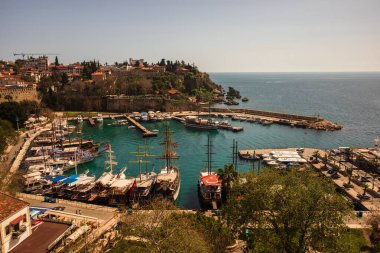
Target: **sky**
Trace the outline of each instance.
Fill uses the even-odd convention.
[[[163,58],[194,63],[203,71],[212,72],[313,72],[380,71],[380,0],[204,0],[171,0],[108,1],[70,0],[59,1],[51,0],[0,0],[0,59],[15,60],[13,53],[59,53],[58,57],[61,62],[67,64],[72,62],[95,59],[103,63],[123,62],[129,58],[142,58],[149,62],[156,62]],[[51,56],[53,62],[55,56]]]

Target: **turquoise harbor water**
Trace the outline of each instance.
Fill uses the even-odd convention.
[[[236,133],[221,130],[210,135],[214,146],[214,169],[220,168],[226,163],[231,161],[233,139],[237,140],[239,149],[248,148],[274,148],[307,146],[321,148],[330,148],[340,146],[347,146],[362,147],[371,146],[374,138],[380,135],[380,73],[251,73],[211,73],[211,77],[216,83],[221,84],[225,87],[232,86],[241,91],[242,96],[250,97],[250,101],[236,106],[310,115],[315,115],[318,111],[323,117],[337,122],[343,125],[343,130],[334,132],[326,132],[275,125],[265,126],[249,123],[233,121],[233,125],[239,125],[244,126],[244,132]],[[188,129],[176,121],[171,121],[170,126],[174,133],[173,137],[177,144],[177,153],[181,156],[177,163],[181,170],[181,190],[178,203],[181,207],[191,209],[199,208],[197,193],[197,181],[200,170],[205,166],[206,154],[207,132]],[[162,148],[159,144],[163,138],[162,133],[157,137],[143,139],[141,133],[135,129],[130,129],[126,126],[109,126],[110,120],[105,120],[103,124],[95,127],[89,127],[85,122],[83,128],[84,136],[93,138],[99,142],[111,142],[118,163],[117,170],[127,166],[127,175],[136,176],[138,172],[137,164],[128,164],[128,160],[136,160],[132,152],[136,151],[138,145],[144,145],[145,139],[151,147],[150,152],[158,155],[162,153]],[[99,176],[102,172],[106,155],[102,155],[92,162],[80,167],[81,172],[88,168],[92,174]],[[145,123],[148,128],[163,131],[166,123]],[[245,162],[239,162],[238,171],[246,171],[252,168],[252,164]],[[164,164],[156,159],[151,159],[150,169],[154,166],[157,171]]]

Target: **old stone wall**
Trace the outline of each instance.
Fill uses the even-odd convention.
[[[106,98],[106,111],[113,112],[122,112],[145,111],[151,110],[156,111],[174,111],[195,110],[196,106],[189,101],[182,101],[166,99],[162,97],[148,97],[140,96],[138,97],[117,97],[111,98],[113,97]]]
[[[25,100],[30,100],[39,102],[40,100],[36,88],[23,88],[21,89],[8,89],[0,90],[0,103],[3,102],[8,101],[6,98],[8,95],[11,96],[11,100],[14,101],[19,102]]]

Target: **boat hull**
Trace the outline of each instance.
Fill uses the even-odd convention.
[[[185,127],[197,129],[201,130],[216,131],[218,130],[218,127],[213,125],[207,125],[197,124],[193,124],[185,122]]]

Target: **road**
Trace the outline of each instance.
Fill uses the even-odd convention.
[[[20,135],[19,140],[14,146],[11,150],[14,150],[10,152],[9,152],[7,161],[10,162],[10,166],[6,166],[5,168],[7,172],[3,174],[6,175],[2,180],[2,190],[5,190],[10,182],[13,176],[17,171],[19,169],[20,165],[32,142],[41,132],[48,130],[51,128],[51,124],[49,124],[44,127],[37,130],[30,130]]]

